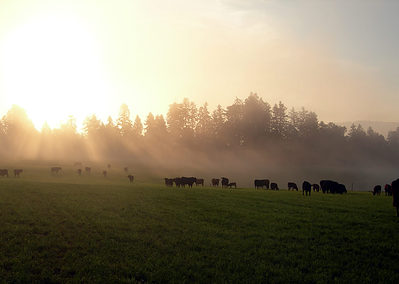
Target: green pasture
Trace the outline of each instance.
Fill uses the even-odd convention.
[[[100,282],[104,283],[125,282],[229,282],[252,283],[268,282],[279,283],[298,282],[317,283],[334,282],[373,283],[378,282],[399,283],[399,219],[395,215],[391,197],[381,196],[375,197],[369,193],[353,192],[343,195],[325,195],[321,193],[312,193],[311,197],[305,197],[299,192],[246,189],[226,189],[205,187],[188,189],[167,188],[160,181],[138,177],[131,185],[122,170],[112,170],[108,178],[103,178],[98,171],[89,176],[77,176],[73,167],[65,168],[63,175],[52,176],[47,166],[31,166],[18,178],[0,176],[0,280],[6,282]]]

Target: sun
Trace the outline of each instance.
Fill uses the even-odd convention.
[[[16,104],[26,109],[35,126],[40,129],[45,121],[52,127],[56,127],[70,115],[81,121],[88,115],[95,113],[100,116],[108,111],[111,91],[101,54],[101,45],[94,35],[83,21],[69,15],[56,14],[38,17],[27,22],[10,32],[0,46],[0,74],[2,78],[2,94],[8,104]]]

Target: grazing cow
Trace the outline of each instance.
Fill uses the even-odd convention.
[[[319,192],[320,188],[321,187],[317,184],[313,184],[312,187],[313,187],[313,191],[315,191]]]
[[[108,164],[107,167],[109,169],[111,169],[111,164]]]
[[[255,189],[262,188],[262,190],[265,185],[265,189],[269,189],[269,187],[270,181],[268,179],[264,179],[262,180],[254,180],[254,183]]]
[[[230,189],[231,188],[234,186],[234,188],[237,188],[237,186],[236,182],[232,182],[227,185]]]
[[[77,169],[77,173],[80,177],[82,174],[82,169]]]
[[[181,177],[181,183],[183,186],[184,188],[186,184],[187,185],[188,185],[191,189],[193,185],[196,181],[196,178],[194,177]]]
[[[102,173],[105,178],[107,175],[107,171],[105,170],[104,169]]]
[[[396,207],[396,215],[399,216],[399,179],[398,179],[394,181],[393,181],[391,185],[393,201],[393,206]]]
[[[292,182],[288,182],[288,190],[292,190],[290,189],[294,190],[294,188],[297,192],[298,191],[298,187],[297,187],[296,183]]]
[[[128,172],[128,167],[124,167],[125,174],[126,173]]]
[[[279,190],[279,188],[277,184],[278,183],[272,183],[270,184],[271,190]]]
[[[134,177],[133,175],[128,175],[129,182],[132,183],[133,183]]]
[[[91,173],[91,167],[85,167],[85,170],[88,175],[92,174]]]
[[[177,177],[173,179],[174,184],[175,182],[176,187],[181,187],[182,185],[182,179]]]
[[[384,188],[385,190],[385,195],[388,196],[392,196],[392,189],[391,185],[387,184],[386,184]]]
[[[195,183],[197,187],[199,185],[205,186],[204,185],[204,179],[200,178],[201,179],[196,179]]]
[[[62,170],[62,168],[60,167],[52,167],[51,170],[52,175],[53,174],[57,174],[61,172]]]
[[[222,176],[221,181],[222,188],[227,187],[228,187],[229,181],[229,179],[224,177],[223,178]]]
[[[302,185],[303,196],[305,193],[307,197],[308,193],[310,197],[311,193],[311,189],[312,185],[309,182],[305,181],[304,181]]]
[[[165,183],[165,185],[171,187],[173,186],[173,182],[174,180],[173,179],[165,178],[164,177]]]
[[[337,193],[342,194],[347,192],[345,185],[341,184],[340,184],[337,182],[329,180],[321,180],[320,182],[321,188],[323,193],[330,193],[334,194]]]
[[[214,186],[218,187],[219,185],[219,181],[221,180],[214,178],[212,178],[212,186]]]
[[[8,170],[9,169],[0,169],[0,176],[5,176],[9,177]]]
[[[19,177],[20,175],[23,171],[23,169],[14,169],[14,177]]]
[[[376,185],[373,189],[373,195],[380,195],[381,193],[382,188],[381,185]]]

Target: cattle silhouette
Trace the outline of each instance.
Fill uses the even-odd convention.
[[[385,195],[388,196],[392,196],[392,186],[388,184],[386,184],[384,188],[385,192]]]
[[[9,169],[0,169],[0,176],[4,176],[9,177],[8,170]]]
[[[306,194],[307,197],[308,193],[310,197],[311,193],[311,189],[312,185],[307,181],[304,181],[302,185],[303,196],[304,195]]]
[[[211,182],[212,180],[212,186],[214,186],[218,187],[219,185],[220,180],[215,178],[212,178]]]
[[[204,186],[204,179],[202,178],[198,179],[197,178],[195,182],[196,186],[200,185]]]
[[[396,215],[399,216],[399,179],[398,179],[394,181],[393,181],[391,185],[393,201],[393,205],[396,209]]]
[[[227,187],[228,187],[229,181],[229,179],[224,177],[223,178],[222,176],[221,181],[222,188]]]
[[[258,179],[254,180],[254,183],[255,189],[261,188],[265,187],[265,189],[269,189],[269,187],[270,181],[268,179],[256,180]]]
[[[321,180],[320,183],[321,188],[323,193],[330,193],[334,194],[338,193],[340,194],[347,193],[347,191],[345,185],[341,184],[340,184],[337,182],[329,180]]]
[[[297,192],[298,191],[298,187],[297,187],[296,183],[292,182],[288,182],[288,190],[294,190],[294,188]]]
[[[23,171],[23,169],[14,169],[14,177],[19,177],[20,175]]]
[[[279,190],[279,188],[277,184],[278,183],[272,183],[270,184],[271,190]]]
[[[381,185],[376,185],[373,189],[373,195],[380,195],[381,193],[382,188]]]
[[[168,178],[164,178],[165,182],[165,185],[171,187],[173,186],[173,179]]]
[[[184,188],[186,184],[187,185],[188,185],[191,189],[193,185],[196,181],[196,178],[194,177],[181,177],[181,184]]]
[[[182,186],[182,182],[181,178],[176,177],[176,178],[173,179],[174,184],[175,182],[176,187],[181,187]]]
[[[234,188],[237,188],[237,186],[236,182],[232,182],[227,185],[230,189],[231,188],[234,186]]]

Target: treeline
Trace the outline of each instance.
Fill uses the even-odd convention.
[[[224,108],[219,105],[216,109],[210,111],[207,104],[198,107],[195,103],[185,98],[181,103],[170,104],[167,116],[148,114],[143,122],[139,116],[132,118],[127,104],[121,106],[119,115],[115,121],[110,116],[105,123],[93,115],[85,119],[82,133],[78,132],[73,116],[59,128],[51,129],[44,124],[42,131],[37,131],[23,109],[14,105],[0,121],[0,156],[4,159],[55,159],[88,160],[92,159],[105,160],[133,160],[139,163],[151,165],[158,163],[164,166],[188,163],[193,164],[204,162],[223,164],[232,164],[225,160],[221,161],[222,157],[236,156],[238,162],[242,156],[242,163],[273,163],[281,165],[298,165],[313,167],[324,165],[335,166],[354,166],[369,163],[376,165],[395,165],[399,157],[399,128],[389,133],[387,139],[370,128],[365,130],[359,125],[352,125],[350,129],[331,123],[319,121],[316,113],[303,108],[299,110],[289,109],[281,102],[273,106],[252,92],[245,100],[236,99],[233,104]]]

